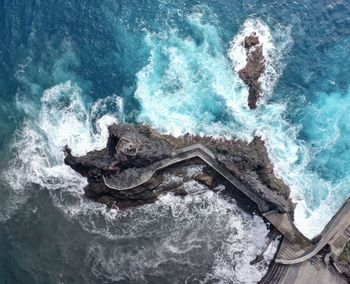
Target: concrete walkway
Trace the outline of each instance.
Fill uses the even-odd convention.
[[[259,284],[345,284],[348,282],[340,276],[338,274],[333,268],[324,264],[322,260],[318,259],[314,259],[311,261],[305,261],[301,263],[293,265],[285,265],[276,263],[272,263],[268,272],[260,281]]]
[[[237,188],[257,204],[262,212],[267,211],[269,207],[267,203],[247,188],[225,168],[218,163],[213,153],[207,148],[200,144],[195,144],[175,151],[172,157],[154,163],[146,167],[138,169],[129,169],[136,172],[131,179],[126,178],[128,173],[126,169],[124,177],[122,173],[115,176],[103,177],[104,182],[107,187],[116,190],[122,191],[131,189],[144,184],[151,179],[154,174],[159,171],[175,164],[196,158],[200,158],[202,160],[229,181]]]

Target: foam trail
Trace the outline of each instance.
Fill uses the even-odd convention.
[[[298,138],[302,125],[292,125],[283,117],[287,110],[285,105],[274,103],[265,104],[266,99],[254,113],[256,118],[253,131],[265,139],[269,155],[274,165],[275,173],[285,181],[291,187],[291,197],[297,204],[295,211],[295,222],[298,228],[307,236],[311,238],[318,235],[348,195],[344,187],[345,180],[334,182],[325,178],[316,171],[312,165],[324,159],[317,159],[314,145],[320,145],[323,150],[328,148],[339,140],[339,130],[338,117],[329,123],[329,108],[333,108],[333,112],[343,116],[342,106],[347,105],[347,102],[339,102],[336,96],[320,95],[319,106],[315,109],[305,109],[306,116],[312,114],[303,120],[311,122],[303,130],[309,138],[315,138],[308,144]],[[289,35],[290,29],[277,26],[273,33],[261,20],[247,20],[243,25],[239,33],[232,41],[228,54],[236,72],[243,67],[246,59],[244,48],[241,43],[246,35],[256,30],[262,43],[267,66],[265,73],[260,79],[262,84],[263,94],[270,95],[284,67],[283,58],[293,42]],[[334,125],[334,128],[329,128],[329,132],[325,133],[324,129],[328,129],[329,125]],[[334,197],[336,191],[345,193]],[[334,165],[330,168],[339,169],[338,165]],[[322,127],[322,122],[327,122],[327,126]],[[324,98],[331,98],[332,101],[325,101]]]
[[[198,38],[204,38],[199,44],[194,38],[184,37],[173,28],[169,33],[159,34],[148,33],[145,40],[151,51],[149,62],[137,75],[137,87],[135,95],[142,106],[138,121],[148,122],[160,130],[178,135],[188,132],[213,135],[232,134],[232,128],[242,131],[242,135],[251,136],[243,127],[249,121],[254,125],[253,120],[247,120],[244,111],[247,107],[244,103],[248,95],[247,91],[240,83],[239,78],[232,73],[231,66],[225,55],[219,33],[214,26],[204,21],[198,14],[187,16],[188,26]]]
[[[149,62],[137,75],[137,87],[135,95],[142,107],[138,120],[147,122],[162,131],[180,135],[187,132],[217,136],[237,136],[242,139],[251,140],[256,129],[268,126],[264,120],[268,118],[262,111],[251,112],[247,105],[248,90],[232,69],[238,69],[245,65],[245,53],[241,41],[246,33],[253,30],[254,24],[258,26],[257,30],[264,47],[266,44],[265,56],[269,66],[263,76],[263,89],[265,93],[270,92],[282,72],[281,58],[286,49],[292,43],[286,30],[282,30],[282,37],[272,40],[270,29],[260,21],[247,20],[240,33],[233,39],[228,54],[232,61],[231,63],[225,55],[219,32],[213,25],[204,22],[200,15],[195,14],[188,17],[188,25],[198,37],[203,38],[203,42],[198,44],[194,38],[184,37],[173,28],[169,34],[147,34],[146,41],[151,50]],[[282,118],[284,109],[281,105],[275,104],[268,110],[274,117],[278,116]],[[274,46],[274,42],[282,42],[278,47]]]
[[[71,146],[75,154],[81,155],[92,149],[96,149],[104,147],[108,136],[107,126],[112,123],[118,121],[118,110],[112,109],[114,117],[109,112],[97,118],[95,112],[103,106],[105,101],[98,101],[96,105],[93,105],[91,114],[87,109],[83,101],[81,89],[69,80],[44,91],[41,101],[41,106],[37,120],[26,120],[16,134],[11,145],[12,152],[16,154],[10,165],[8,170],[4,172],[4,178],[13,189],[19,191],[23,191],[28,183],[34,183],[50,189],[61,188],[64,184],[67,188],[74,186],[80,194],[82,186],[87,182],[63,163],[64,154],[62,150],[65,145]],[[107,99],[110,100],[115,100],[115,105],[117,109],[120,105],[120,98],[115,96]],[[96,132],[93,131],[90,122],[93,118],[95,125]]]
[[[297,226],[307,237],[311,238],[320,233],[333,214],[329,202],[324,202],[318,204],[311,200],[309,194],[317,188],[318,196],[322,198],[326,198],[330,183],[316,173],[309,170],[309,166],[313,158],[312,150],[305,142],[299,139],[299,133],[301,126],[291,124],[285,120],[286,105],[275,103],[266,104],[266,97],[258,109],[254,113],[256,118],[254,130],[256,134],[264,138],[266,143],[270,158],[273,162],[276,175],[282,178],[288,184],[291,189],[291,196],[293,200],[297,205],[295,211],[295,222]],[[267,66],[264,74],[260,79],[262,85],[263,95],[270,96],[277,81],[282,73],[284,66],[283,58],[290,48],[293,42],[289,35],[291,30],[285,27],[277,26],[273,33],[261,20],[247,20],[242,27],[239,33],[233,40],[228,53],[236,72],[243,66],[246,59],[244,51],[244,47],[240,44],[244,39],[244,35],[249,34],[253,31],[256,31],[262,43]]]

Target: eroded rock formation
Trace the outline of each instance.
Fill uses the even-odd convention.
[[[88,185],[84,188],[86,196],[112,207],[116,206],[122,208],[153,202],[157,199],[160,194],[171,191],[178,195],[186,195],[187,193],[183,187],[184,182],[193,179],[215,190],[219,184],[225,183],[222,177],[202,160],[197,158],[183,161],[153,173],[145,183],[137,184],[138,180],[154,165],[165,159],[172,159],[174,151],[196,143],[200,143],[211,150],[216,156],[215,161],[223,166],[247,187],[278,210],[291,213],[294,207],[289,199],[289,189],[280,179],[276,178],[263,141],[259,137],[255,137],[252,142],[248,143],[242,141],[228,140],[216,140],[211,137],[203,137],[188,135],[176,138],[170,135],[162,135],[145,125],[114,124],[109,127],[109,139],[105,149],[92,151],[81,157],[74,156],[69,148],[65,149],[65,163],[70,166],[88,180]],[[195,165],[201,167],[202,171],[194,176],[188,173],[187,169]],[[127,188],[127,190],[112,189],[109,183],[116,184],[121,187]],[[178,177],[172,179],[166,178],[170,175]],[[130,188],[127,186],[135,184],[135,180],[137,185]]]
[[[265,59],[263,53],[263,47],[260,43],[259,38],[254,31],[250,36],[246,36],[243,44],[246,51],[247,58],[247,62],[244,68],[239,71],[239,76],[248,87],[249,88],[248,105],[250,109],[255,109],[258,101],[261,95],[261,83],[258,81],[265,70]]]

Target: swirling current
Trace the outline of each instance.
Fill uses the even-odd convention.
[[[85,198],[82,189],[87,181],[63,164],[62,146],[69,144],[77,154],[104,147],[107,137],[107,126],[113,122],[136,122],[147,123],[164,133],[181,134],[190,133],[243,139],[249,141],[256,135],[263,136],[276,173],[290,186],[292,199],[296,203],[295,224],[309,238],[316,236],[350,194],[350,128],[347,124],[350,117],[350,2],[343,0],[247,1],[207,0],[203,1],[135,0],[71,1],[32,0],[20,1],[1,0],[0,5],[0,161],[0,283],[257,283],[264,274],[277,246],[274,242],[266,253],[266,260],[256,265],[248,264],[265,245],[268,227],[260,217],[247,214],[234,201],[212,192],[196,182],[189,182],[184,185],[192,194],[184,198],[169,194],[161,197],[156,203],[122,211],[108,209]],[[246,56],[240,41],[251,31],[256,31],[263,45],[267,68],[261,79],[263,96],[256,110],[249,110],[247,103],[248,90],[236,73],[245,64]],[[202,170],[189,167],[188,172]]]

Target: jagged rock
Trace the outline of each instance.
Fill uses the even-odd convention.
[[[244,43],[244,47],[247,49],[251,48],[253,46],[260,44],[260,42],[258,36],[257,37],[256,32],[254,32],[250,35],[245,37]]]
[[[210,188],[212,189],[216,187],[218,185],[215,180],[215,177],[210,175],[202,174],[198,174],[194,179],[197,181],[206,185]]]
[[[245,185],[275,207],[282,211],[292,213],[293,205],[289,199],[289,189],[283,182],[274,175],[273,167],[269,158],[263,141],[257,136],[249,143],[237,140],[217,140],[207,136],[203,137],[188,134],[181,137],[174,137],[170,135],[162,135],[145,125],[114,124],[109,127],[109,137],[106,149],[92,151],[81,157],[74,156],[69,148],[65,148],[65,163],[70,166],[88,180],[88,185],[84,188],[86,196],[111,207],[117,207],[124,208],[154,202],[162,194],[170,191],[177,195],[184,195],[188,193],[182,188],[183,183],[190,179],[194,179],[213,189],[218,185],[218,173],[208,166],[200,159],[196,158],[182,162],[159,171],[144,183],[131,187],[126,190],[116,190],[106,185],[105,180],[117,180],[121,184],[138,177],[138,175],[150,167],[156,162],[171,157],[176,150],[196,143],[200,143],[210,149],[216,156],[218,161],[224,166]],[[186,174],[185,167],[191,165],[201,165],[203,173],[193,177]],[[172,174],[175,178],[168,180],[167,175]]]
[[[184,189],[182,185],[180,186],[175,188],[171,191],[173,192],[175,196],[184,196],[188,194],[186,190]]]
[[[261,84],[259,81],[260,76],[262,75],[265,70],[265,61],[263,53],[263,48],[260,44],[259,39],[255,32],[247,37],[246,35],[244,42],[244,46],[246,50],[247,56],[247,62],[244,68],[238,71],[239,76],[248,87],[249,88],[248,105],[250,109],[255,109],[258,101],[261,95]]]

